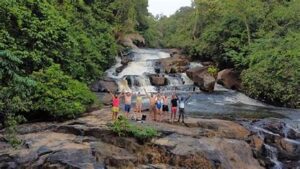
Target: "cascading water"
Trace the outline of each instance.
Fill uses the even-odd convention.
[[[265,152],[267,157],[273,164],[272,169],[282,169],[283,167],[282,163],[278,161],[277,156],[278,156],[278,152],[276,148],[266,144],[264,144]]]
[[[135,93],[139,92],[144,93],[143,89],[145,89],[149,92],[155,92],[159,91],[165,93],[171,93],[175,91],[175,88],[178,95],[186,95],[187,92],[193,92],[192,96],[188,101],[185,110],[189,115],[206,117],[216,114],[230,114],[235,117],[237,117],[239,113],[245,113],[249,114],[254,113],[263,113],[271,115],[275,114],[279,114],[283,116],[280,120],[287,124],[281,133],[275,133],[267,129],[263,124],[268,122],[261,121],[262,124],[253,123],[249,122],[241,123],[243,125],[254,133],[256,133],[263,141],[267,136],[276,137],[285,137],[286,141],[292,142],[300,147],[300,143],[298,140],[294,140],[288,137],[291,129],[295,131],[299,132],[300,128],[300,111],[296,109],[289,109],[270,106],[250,98],[243,94],[233,90],[227,89],[220,85],[216,84],[214,93],[208,93],[202,92],[198,89],[195,90],[193,81],[189,79],[185,73],[169,74],[164,74],[168,81],[168,85],[160,87],[152,86],[149,79],[149,74],[161,73],[156,63],[158,59],[167,58],[171,56],[167,53],[156,49],[136,49],[132,51],[132,60],[120,73],[116,73],[116,69],[122,65],[120,57],[117,59],[117,63],[110,69],[106,71],[107,76],[113,79],[117,82],[120,91],[131,91]],[[273,164],[273,169],[279,169],[284,168],[283,163],[278,160],[278,152],[276,148],[268,144],[264,144],[266,155],[274,165]],[[202,66],[200,63],[191,63],[190,67]],[[147,99],[142,101],[147,105]]]

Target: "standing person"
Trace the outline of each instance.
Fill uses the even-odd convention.
[[[156,110],[154,114],[154,118],[156,121],[156,116],[158,115],[159,116],[158,121],[162,121],[162,108],[163,104],[160,94],[158,94],[155,105],[156,105]]]
[[[182,96],[180,97],[179,104],[179,116],[178,121],[179,123],[182,116],[182,123],[184,123],[184,114],[185,112],[184,111],[185,105],[187,101],[191,96],[191,93],[189,96],[185,98]]]
[[[112,98],[112,120],[114,121],[116,120],[120,109],[119,110],[120,102],[120,97],[121,97],[123,93],[118,94],[120,95],[114,94],[109,90],[108,90]]]
[[[130,92],[126,92],[124,96],[125,104],[125,111],[127,119],[129,118],[129,114],[131,109],[132,93]]]
[[[177,110],[178,104],[178,98],[175,93],[172,95],[171,104],[171,122],[173,123],[176,117]]]
[[[142,111],[142,98],[140,92],[138,92],[138,94],[136,96],[136,119],[138,119],[138,117],[141,117]]]
[[[152,116],[152,120],[156,121],[156,104],[155,106],[156,102],[156,96],[153,94],[152,93],[150,97],[149,95],[145,89],[144,90],[146,94],[149,99],[150,103],[149,112],[150,110],[150,116]]]
[[[163,96],[163,110],[162,108],[163,113],[163,117],[164,119],[167,113],[168,115],[169,110],[168,101],[168,97],[165,93]]]

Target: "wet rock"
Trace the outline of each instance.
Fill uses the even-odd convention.
[[[177,57],[177,55],[169,58],[160,59],[159,61],[161,66],[165,73],[182,73],[186,71],[189,67],[189,61],[186,57],[178,55]]]
[[[126,65],[122,65],[122,66],[116,68],[116,72],[117,74],[122,72],[126,67]]]
[[[251,169],[255,168],[259,169],[262,168],[256,159],[254,159],[252,153],[251,149],[249,145],[243,141],[229,139],[215,138],[202,138],[198,139],[190,137],[174,134],[168,136],[154,141],[155,144],[162,146],[166,146],[170,148],[170,151],[175,159],[178,158],[182,160],[184,158],[189,159],[190,163],[183,163],[190,168],[220,168],[229,169],[236,168]],[[183,161],[176,161],[180,163]]]
[[[108,92],[109,89],[112,92],[116,92],[118,89],[118,87],[116,83],[113,79],[109,78],[104,78],[104,79],[94,82],[91,84],[90,89],[94,92]]]
[[[210,61],[205,61],[207,62],[202,62],[200,63],[204,66],[215,66],[215,63]]]
[[[225,88],[237,90],[241,89],[241,81],[239,77],[239,74],[232,69],[225,69],[223,70],[218,73],[217,82],[219,84],[223,85]]]
[[[167,80],[164,76],[154,75],[150,75],[149,78],[150,76],[150,81],[152,85],[157,86],[163,86],[167,85]]]
[[[200,88],[202,90],[208,92],[212,92],[214,90],[215,82],[215,78],[208,73],[208,67],[194,67],[196,68],[192,68],[186,71],[187,76],[193,81],[194,81],[194,84]]]
[[[260,151],[264,143],[264,141],[262,139],[255,135],[253,135],[249,137],[250,141],[250,145],[254,150],[259,151]]]
[[[300,160],[300,142],[295,140],[291,140],[286,138],[282,138],[280,139],[275,141],[276,146],[279,150],[279,158],[284,159],[290,160],[292,159],[296,160]]]

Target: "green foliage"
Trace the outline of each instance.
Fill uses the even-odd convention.
[[[209,66],[208,68],[208,72],[211,76],[216,77],[218,73],[218,68],[214,66]]]
[[[115,121],[111,127],[112,131],[120,136],[132,136],[141,141],[146,141],[154,137],[158,136],[158,132],[154,128],[141,126],[130,124],[128,120],[123,116],[119,116],[117,120]]]
[[[29,75],[32,71],[36,71],[48,67],[54,63],[62,65],[62,69],[69,75],[81,81],[90,82],[100,77],[105,69],[109,67],[113,62],[113,57],[117,54],[114,36],[112,31],[114,26],[114,20],[106,20],[102,18],[112,15],[112,11],[107,9],[112,3],[103,1],[86,4],[84,1],[76,1],[72,2],[62,1],[37,1],[26,0],[13,2],[5,1],[0,1],[0,37],[4,40],[0,42],[0,49],[9,51],[19,58],[23,61],[22,67]]]
[[[249,62],[250,68],[244,71],[243,72],[242,77],[244,89],[247,94],[255,98],[261,99],[267,102],[273,103],[279,105],[283,105],[291,107],[300,107],[300,88],[299,90],[300,82],[300,51],[298,47],[297,47],[300,43],[299,39],[300,37],[300,32],[296,34],[295,33],[289,34],[283,39],[274,39],[272,40],[268,39],[259,41],[252,45],[251,50],[251,55],[249,55]],[[268,43],[264,42],[268,40]]]
[[[25,122],[27,120],[24,117],[19,115],[15,116],[10,114],[10,115],[7,116],[5,122],[5,127],[4,137],[12,147],[17,148],[22,142],[17,136],[17,128],[18,124]]]
[[[42,113],[51,117],[60,118],[72,118],[87,110],[96,101],[95,97],[82,82],[89,84],[93,81],[98,79],[102,76],[104,71],[114,63],[114,58],[117,54],[117,46],[115,37],[116,29],[120,27],[123,33],[139,31],[145,31],[148,27],[147,14],[147,0],[112,0],[90,1],[85,0],[73,1],[39,1],[25,0],[21,1],[11,0],[0,1],[0,113],[0,117],[4,117],[10,114],[20,113],[28,117],[35,114],[39,117]]]
[[[151,127],[145,127],[133,125],[131,128],[131,131],[130,131],[134,137],[138,139],[138,140],[145,141],[157,136],[158,136],[158,134],[157,130]]]
[[[31,100],[35,100],[33,105],[33,109],[38,112],[41,111],[49,113],[52,117],[61,118],[73,118],[79,115],[84,112],[95,102],[96,98],[94,94],[90,92],[89,88],[84,84],[76,80],[73,80],[71,77],[66,75],[60,70],[59,65],[53,65],[47,69],[36,72],[33,73],[32,78],[38,82]]]
[[[170,47],[181,48],[194,59],[204,61],[213,61],[217,63],[219,69],[235,67],[234,68],[242,72],[242,78],[244,86],[244,91],[249,95],[255,98],[278,105],[285,105],[291,107],[299,107],[299,67],[300,53],[299,48],[300,40],[299,36],[300,10],[300,0],[288,1],[270,0],[272,1],[256,0],[226,0],[222,1],[216,0],[193,0],[193,7],[185,7],[180,9],[173,15],[169,17],[162,17],[156,22],[155,26],[161,35],[159,43],[162,47]]]
[[[133,33],[137,31],[135,30],[142,32],[146,30],[149,26],[147,18],[148,14],[148,9],[147,11],[148,4],[148,0],[115,0],[111,5],[112,10],[113,8],[113,13],[115,14],[116,22],[118,23],[115,28],[115,32],[127,34],[128,33]]]
[[[121,116],[120,115],[116,121],[115,121],[111,127],[112,131],[117,134],[119,135],[117,136],[124,136],[128,134],[130,126],[129,121],[125,118],[127,117]]]
[[[17,57],[13,55],[9,52],[0,50],[0,115],[4,117],[9,114],[13,114],[19,112],[25,112],[30,110],[31,100],[29,99],[32,89],[35,85],[35,82],[30,78],[25,76],[23,71],[19,67],[23,62]]]

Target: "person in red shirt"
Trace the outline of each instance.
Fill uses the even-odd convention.
[[[113,121],[117,120],[118,114],[120,110],[119,105],[120,107],[120,97],[121,97],[123,93],[118,94],[120,95],[114,94],[110,91],[109,92],[112,97],[112,119]]]

